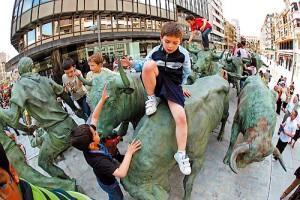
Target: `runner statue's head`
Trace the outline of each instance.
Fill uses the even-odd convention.
[[[29,57],[24,57],[22,58],[21,58],[17,65],[19,73],[21,76],[26,73],[31,72],[32,72],[33,64],[33,60]]]

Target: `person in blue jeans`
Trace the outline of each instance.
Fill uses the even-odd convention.
[[[82,76],[82,74],[80,70],[76,69],[74,61],[70,58],[66,58],[63,62],[64,75],[62,76],[62,80],[65,91],[71,94],[71,99],[72,97],[74,101],[75,99],[79,105],[86,116],[85,115],[85,120],[89,117],[91,112],[90,109],[89,105],[87,103],[86,98],[87,90],[84,86],[82,82],[77,76]]]
[[[211,31],[212,31],[212,27],[210,23],[207,20],[207,19],[201,17],[197,17],[197,18],[192,15],[188,15],[185,19],[188,24],[190,25],[191,31],[190,37],[188,41],[188,43],[191,43],[196,34],[196,31],[200,31],[202,34],[202,42],[204,49],[205,50],[209,50],[209,40],[208,36]]]
[[[100,142],[100,137],[96,130],[96,125],[98,121],[102,108],[107,98],[106,85],[103,90],[102,96],[100,100],[96,106],[91,118],[91,125],[85,124],[81,125],[74,129],[71,134],[71,145],[83,152],[86,162],[92,167],[97,179],[98,184],[108,195],[110,200],[124,200],[123,194],[120,187],[118,182],[115,177],[124,178],[127,174],[129,167],[133,154],[141,148],[141,142],[138,140],[133,140],[131,144],[128,145],[128,148],[126,153],[121,164],[117,163],[112,157],[112,156],[108,151],[104,144]]]

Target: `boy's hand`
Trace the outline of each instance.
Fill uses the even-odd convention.
[[[183,95],[186,97],[190,97],[191,95],[190,91],[187,89],[183,89]]]
[[[141,149],[142,144],[140,140],[136,140],[134,139],[128,146],[127,152],[125,153],[128,153],[132,155],[137,151],[140,149]]]
[[[81,76],[81,75],[80,71],[76,70],[75,69],[75,74],[77,77]]]
[[[101,99],[104,101],[106,101],[109,96],[107,95],[107,91],[106,87],[107,89],[107,84],[105,84],[103,89]]]

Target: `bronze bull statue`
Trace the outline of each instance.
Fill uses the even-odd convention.
[[[244,87],[239,96],[238,106],[235,114],[231,132],[230,144],[223,162],[229,165],[234,172],[237,173],[239,168],[244,167],[253,162],[257,162],[261,161],[266,157],[274,152],[275,155],[280,158],[280,162],[285,170],[285,167],[282,161],[281,156],[277,148],[274,148],[272,144],[272,138],[276,123],[275,103],[276,101],[275,95],[269,90],[258,75],[254,76],[250,76],[246,79]],[[236,143],[239,133],[243,133],[243,142],[237,145]]]
[[[122,182],[125,189],[136,199],[151,200],[163,200],[168,198],[169,185],[168,182],[168,171],[176,164],[173,155],[176,150],[175,123],[169,110],[165,103],[161,103],[156,114],[150,117],[144,116],[138,124],[134,134],[138,138],[143,142],[143,147],[141,151],[134,156],[127,176]],[[185,109],[187,114],[188,128],[188,139],[187,152],[192,162],[192,174],[184,178],[185,199],[190,199],[194,179],[200,170],[204,161],[204,155],[208,141],[213,129],[222,121],[220,135],[222,135],[227,120],[229,103],[228,100],[229,84],[223,77],[218,74],[199,79],[192,85],[186,87],[192,92],[192,97],[187,99]],[[122,76],[117,76],[115,80],[109,81],[107,87],[109,98],[103,108],[98,126],[100,132],[103,131],[104,136],[123,121],[134,121],[144,114],[144,88],[139,77],[130,77],[128,78],[121,73]],[[95,99],[99,99],[100,95],[98,92],[92,95]],[[98,86],[97,88],[103,88]]]

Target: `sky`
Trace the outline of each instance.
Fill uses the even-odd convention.
[[[241,35],[250,36],[259,36],[261,27],[262,27],[265,18],[267,14],[270,14],[276,12],[278,13],[284,10],[285,6],[284,0],[220,0],[223,1],[223,14],[226,20],[233,19],[238,19],[239,21],[241,31]]]
[[[249,36],[259,36],[260,29],[262,25],[265,18],[266,14],[280,11],[284,9],[284,5],[283,0],[223,0],[223,10],[225,19],[230,19],[234,18],[239,20],[241,29],[241,34]],[[0,37],[0,52],[6,52],[11,58],[18,54],[17,52],[10,43],[10,33],[11,19],[14,1],[15,0],[1,0],[0,13],[0,22],[1,26]]]

